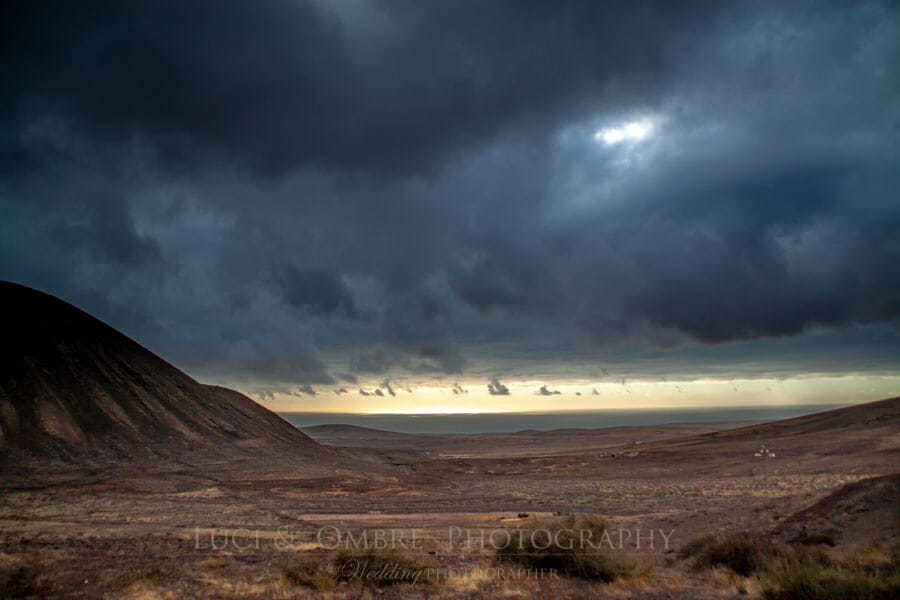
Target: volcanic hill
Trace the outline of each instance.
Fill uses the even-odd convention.
[[[238,457],[270,453],[295,457],[307,457],[330,452],[275,414],[236,391],[200,383],[128,337],[85,312],[53,296],[13,283],[0,281],[0,331],[4,332],[0,351],[0,458],[38,457],[71,460],[89,457],[116,459],[128,458],[179,457],[195,451],[223,457]]]

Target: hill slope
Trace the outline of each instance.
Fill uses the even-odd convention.
[[[793,514],[783,521],[774,529],[774,533],[786,542],[814,539],[825,540],[831,545],[842,542],[852,545],[868,544],[876,540],[896,545],[900,531],[900,473],[884,476],[864,479],[841,487],[809,506]]]
[[[859,451],[880,450],[886,452],[897,452],[900,447],[900,396],[792,418],[710,433],[668,444],[697,448],[716,448],[723,445],[744,448],[743,444],[775,444],[789,442],[793,446],[801,446],[815,450],[820,453],[849,454]]]
[[[54,297],[17,284],[0,281],[0,328],[5,338],[0,350],[0,448],[5,456],[18,452],[44,457],[71,458],[88,454],[113,458],[160,456],[178,456],[187,451],[211,451],[225,456],[270,449],[304,455],[327,451],[287,422],[238,392],[201,384],[129,338],[81,310]]]
[[[900,453],[900,396],[793,418],[680,438],[647,443],[640,450],[640,458],[635,460],[634,465],[677,463],[682,471],[713,476],[744,473],[751,474],[789,475],[793,472],[799,472],[888,474],[896,472]],[[759,452],[763,446],[773,455]]]

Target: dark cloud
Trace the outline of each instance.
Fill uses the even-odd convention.
[[[491,395],[509,395],[510,393],[508,387],[502,384],[497,378],[493,378],[488,385],[488,390]]]
[[[822,329],[851,337],[860,326],[879,331],[857,354],[870,362],[897,347],[900,304],[900,214],[897,210],[900,46],[898,10],[893,3],[503,3],[427,4],[310,2],[235,3],[7,2],[2,9],[3,61],[0,88],[0,277],[39,287],[76,303],[193,372],[313,384],[333,384],[330,364],[348,365],[341,382],[405,371],[435,377],[464,372],[495,347],[538,348],[536,355],[564,360],[576,353],[639,347],[649,354],[716,344],[734,362],[753,340],[794,339],[778,348],[796,362]],[[637,120],[653,128],[646,139],[607,144],[594,133]],[[490,393],[509,393],[496,379]]]
[[[537,393],[543,396],[559,395],[562,393],[558,390],[550,390],[546,385],[542,385],[539,389]]]
[[[376,349],[369,351],[364,351],[359,353],[351,359],[349,368],[357,373],[368,374],[382,374],[389,370],[396,361],[395,357],[391,355],[383,349]]]
[[[394,301],[384,312],[380,327],[382,336],[388,343],[414,356],[427,359],[417,363],[414,369],[420,372],[436,371],[446,373],[461,373],[466,363],[456,343],[451,313],[449,307],[450,299],[441,296],[439,292],[429,289],[425,289],[418,293],[404,295]]]
[[[629,87],[661,86],[672,75],[678,61],[695,56],[699,48],[690,48],[691,27],[716,27],[734,15],[717,15],[714,4],[682,13],[664,7],[634,10],[625,5],[604,7],[589,3],[560,8],[541,4],[496,3],[491,5],[407,7],[382,2],[363,8],[347,3],[296,2],[283,6],[236,4],[212,8],[203,1],[186,1],[175,6],[97,2],[75,7],[34,7],[14,2],[5,14],[4,40],[17,58],[4,81],[7,86],[29,83],[12,97],[12,107],[24,113],[36,105],[71,116],[104,136],[122,140],[136,134],[151,137],[173,160],[194,162],[212,156],[230,157],[266,173],[280,173],[302,164],[395,172],[434,166],[516,127],[539,132],[551,121],[580,113],[613,83]]]
[[[300,269],[293,265],[282,265],[276,270],[276,283],[288,305],[313,314],[330,315],[340,313],[352,318],[356,313],[349,291],[337,271],[318,268],[308,268]]]

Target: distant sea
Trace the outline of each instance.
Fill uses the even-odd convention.
[[[374,414],[307,412],[283,412],[278,414],[298,428],[327,424],[344,424],[407,433],[469,434],[514,432],[524,430],[548,430],[566,428],[598,428],[624,426],[647,426],[688,423],[757,422],[778,420],[838,408],[840,405],[791,405],[785,406],[678,408],[655,409],[613,409],[585,411],[454,414]]]

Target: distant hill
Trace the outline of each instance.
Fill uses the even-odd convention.
[[[87,456],[113,458],[179,457],[194,450],[221,456],[244,456],[272,451],[293,456],[308,456],[330,452],[275,414],[234,390],[201,384],[123,334],[81,310],[57,298],[14,283],[0,282],[0,329],[4,338],[0,347],[0,459],[24,455],[60,459],[73,459]]]
[[[898,471],[900,450],[900,396],[792,418],[645,444],[640,452],[642,457],[652,461],[667,460],[678,461],[684,469],[690,466],[695,474],[703,472],[719,476],[730,473],[787,474],[802,458],[804,469],[826,472],[890,474]]]
[[[578,453],[636,442],[643,443],[677,437],[706,433],[737,425],[725,423],[700,423],[651,426],[625,426],[590,429],[560,429],[544,431],[528,430],[506,433],[450,434],[410,434],[351,425],[332,424],[303,427],[302,431],[321,444],[356,449],[368,448],[380,451],[416,453],[425,458],[444,457],[488,458],[545,455],[571,452],[577,449]]]
[[[731,430],[710,435],[717,437],[738,437],[745,434],[755,434],[764,433],[775,436],[782,435],[813,434],[860,426],[881,426],[887,424],[895,425],[900,423],[900,396],[824,411],[802,416]]]
[[[717,443],[735,444],[745,442],[791,440],[795,443],[802,441],[813,447],[829,447],[835,452],[878,448],[883,450],[898,451],[900,442],[896,434],[900,425],[900,396],[815,413],[798,417],[715,432],[685,440],[689,444],[711,446]]]

